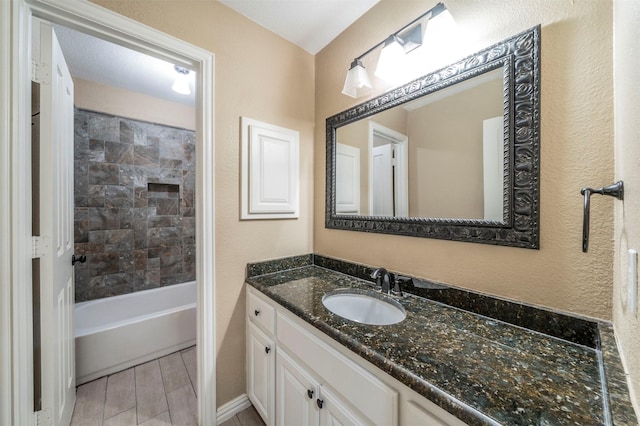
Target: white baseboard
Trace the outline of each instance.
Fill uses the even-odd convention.
[[[217,409],[217,424],[220,424],[225,421],[231,418],[238,413],[251,406],[251,403],[246,393],[241,395],[230,401]]]

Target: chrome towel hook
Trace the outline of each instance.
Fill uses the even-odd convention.
[[[581,193],[584,197],[583,235],[582,251],[586,253],[588,251],[589,233],[590,211],[590,198],[592,194],[597,194],[613,196],[620,200],[624,200],[624,188],[623,181],[619,181],[615,183],[598,189],[595,189],[586,187],[581,190]]]

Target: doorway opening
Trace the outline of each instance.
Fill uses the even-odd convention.
[[[369,169],[370,173],[369,180],[369,211],[372,216],[409,217],[408,192],[408,136],[370,120],[369,125]]]
[[[215,423],[215,329],[214,266],[210,260],[214,258],[213,186],[213,55],[203,50],[89,3],[55,3],[34,0],[29,2],[18,0],[12,3],[13,13],[2,21],[11,25],[13,33],[10,56],[12,68],[9,91],[14,104],[10,117],[18,118],[9,120],[12,134],[25,136],[10,139],[10,150],[17,152],[13,163],[19,175],[11,180],[11,194],[26,194],[12,209],[12,223],[18,224],[15,230],[16,241],[31,240],[31,188],[23,186],[31,174],[30,148],[19,145],[30,139],[30,101],[20,94],[30,94],[30,80],[23,77],[32,74],[31,59],[19,53],[30,51],[32,16],[80,30],[191,69],[197,72],[196,88],[197,92],[195,142],[196,151],[195,166],[195,193],[196,249],[195,258],[197,282],[198,323],[198,417],[200,423]],[[33,360],[31,291],[15,288],[21,281],[12,281],[16,296],[12,301],[13,311],[23,313],[12,321],[12,345],[17,359]],[[33,362],[12,364],[12,385],[14,395],[33,395]],[[16,424],[31,424],[33,420],[33,399],[16,398],[11,401],[12,409],[10,415]],[[32,278],[31,264],[17,257],[11,260],[17,275]],[[24,254],[24,249],[15,251]]]

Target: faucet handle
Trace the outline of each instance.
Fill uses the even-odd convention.
[[[393,279],[394,285],[393,284],[393,289],[391,289],[391,293],[396,296],[400,297],[404,296],[403,295],[401,288],[401,282],[403,286],[408,283],[412,283],[412,278],[410,277],[403,276],[399,275],[395,275]]]
[[[385,268],[377,268],[371,273],[370,277],[374,279],[378,279],[388,272],[387,271]]]

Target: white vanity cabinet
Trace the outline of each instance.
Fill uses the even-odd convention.
[[[247,379],[248,381],[247,385],[248,395],[254,406],[259,413],[263,418],[268,426],[273,425],[273,411],[275,368],[275,346],[273,340],[265,335],[258,327],[250,323],[247,335],[247,358],[248,364]]]
[[[284,425],[317,426],[319,422],[318,410],[316,407],[316,401],[319,397],[319,383],[283,349],[279,348],[276,358],[276,368],[277,372],[276,385],[276,401],[277,406],[276,411],[277,425],[284,426]]]
[[[276,345],[273,337],[275,316],[275,309],[264,300],[248,292],[247,303],[247,311],[248,315],[246,340],[247,350],[247,395],[267,426],[273,426],[275,418],[274,413],[275,381],[275,359]]]
[[[389,426],[460,426],[464,423],[336,342],[250,286],[247,286],[248,341],[247,348],[247,385],[249,398],[268,426],[380,425]],[[264,394],[270,390],[271,395]]]
[[[276,425],[281,426],[355,425],[368,424],[372,423],[359,414],[340,396],[331,390],[329,386],[321,384],[319,380],[313,377],[313,373],[309,371],[292,357],[286,353],[286,349],[279,347],[276,359]]]

